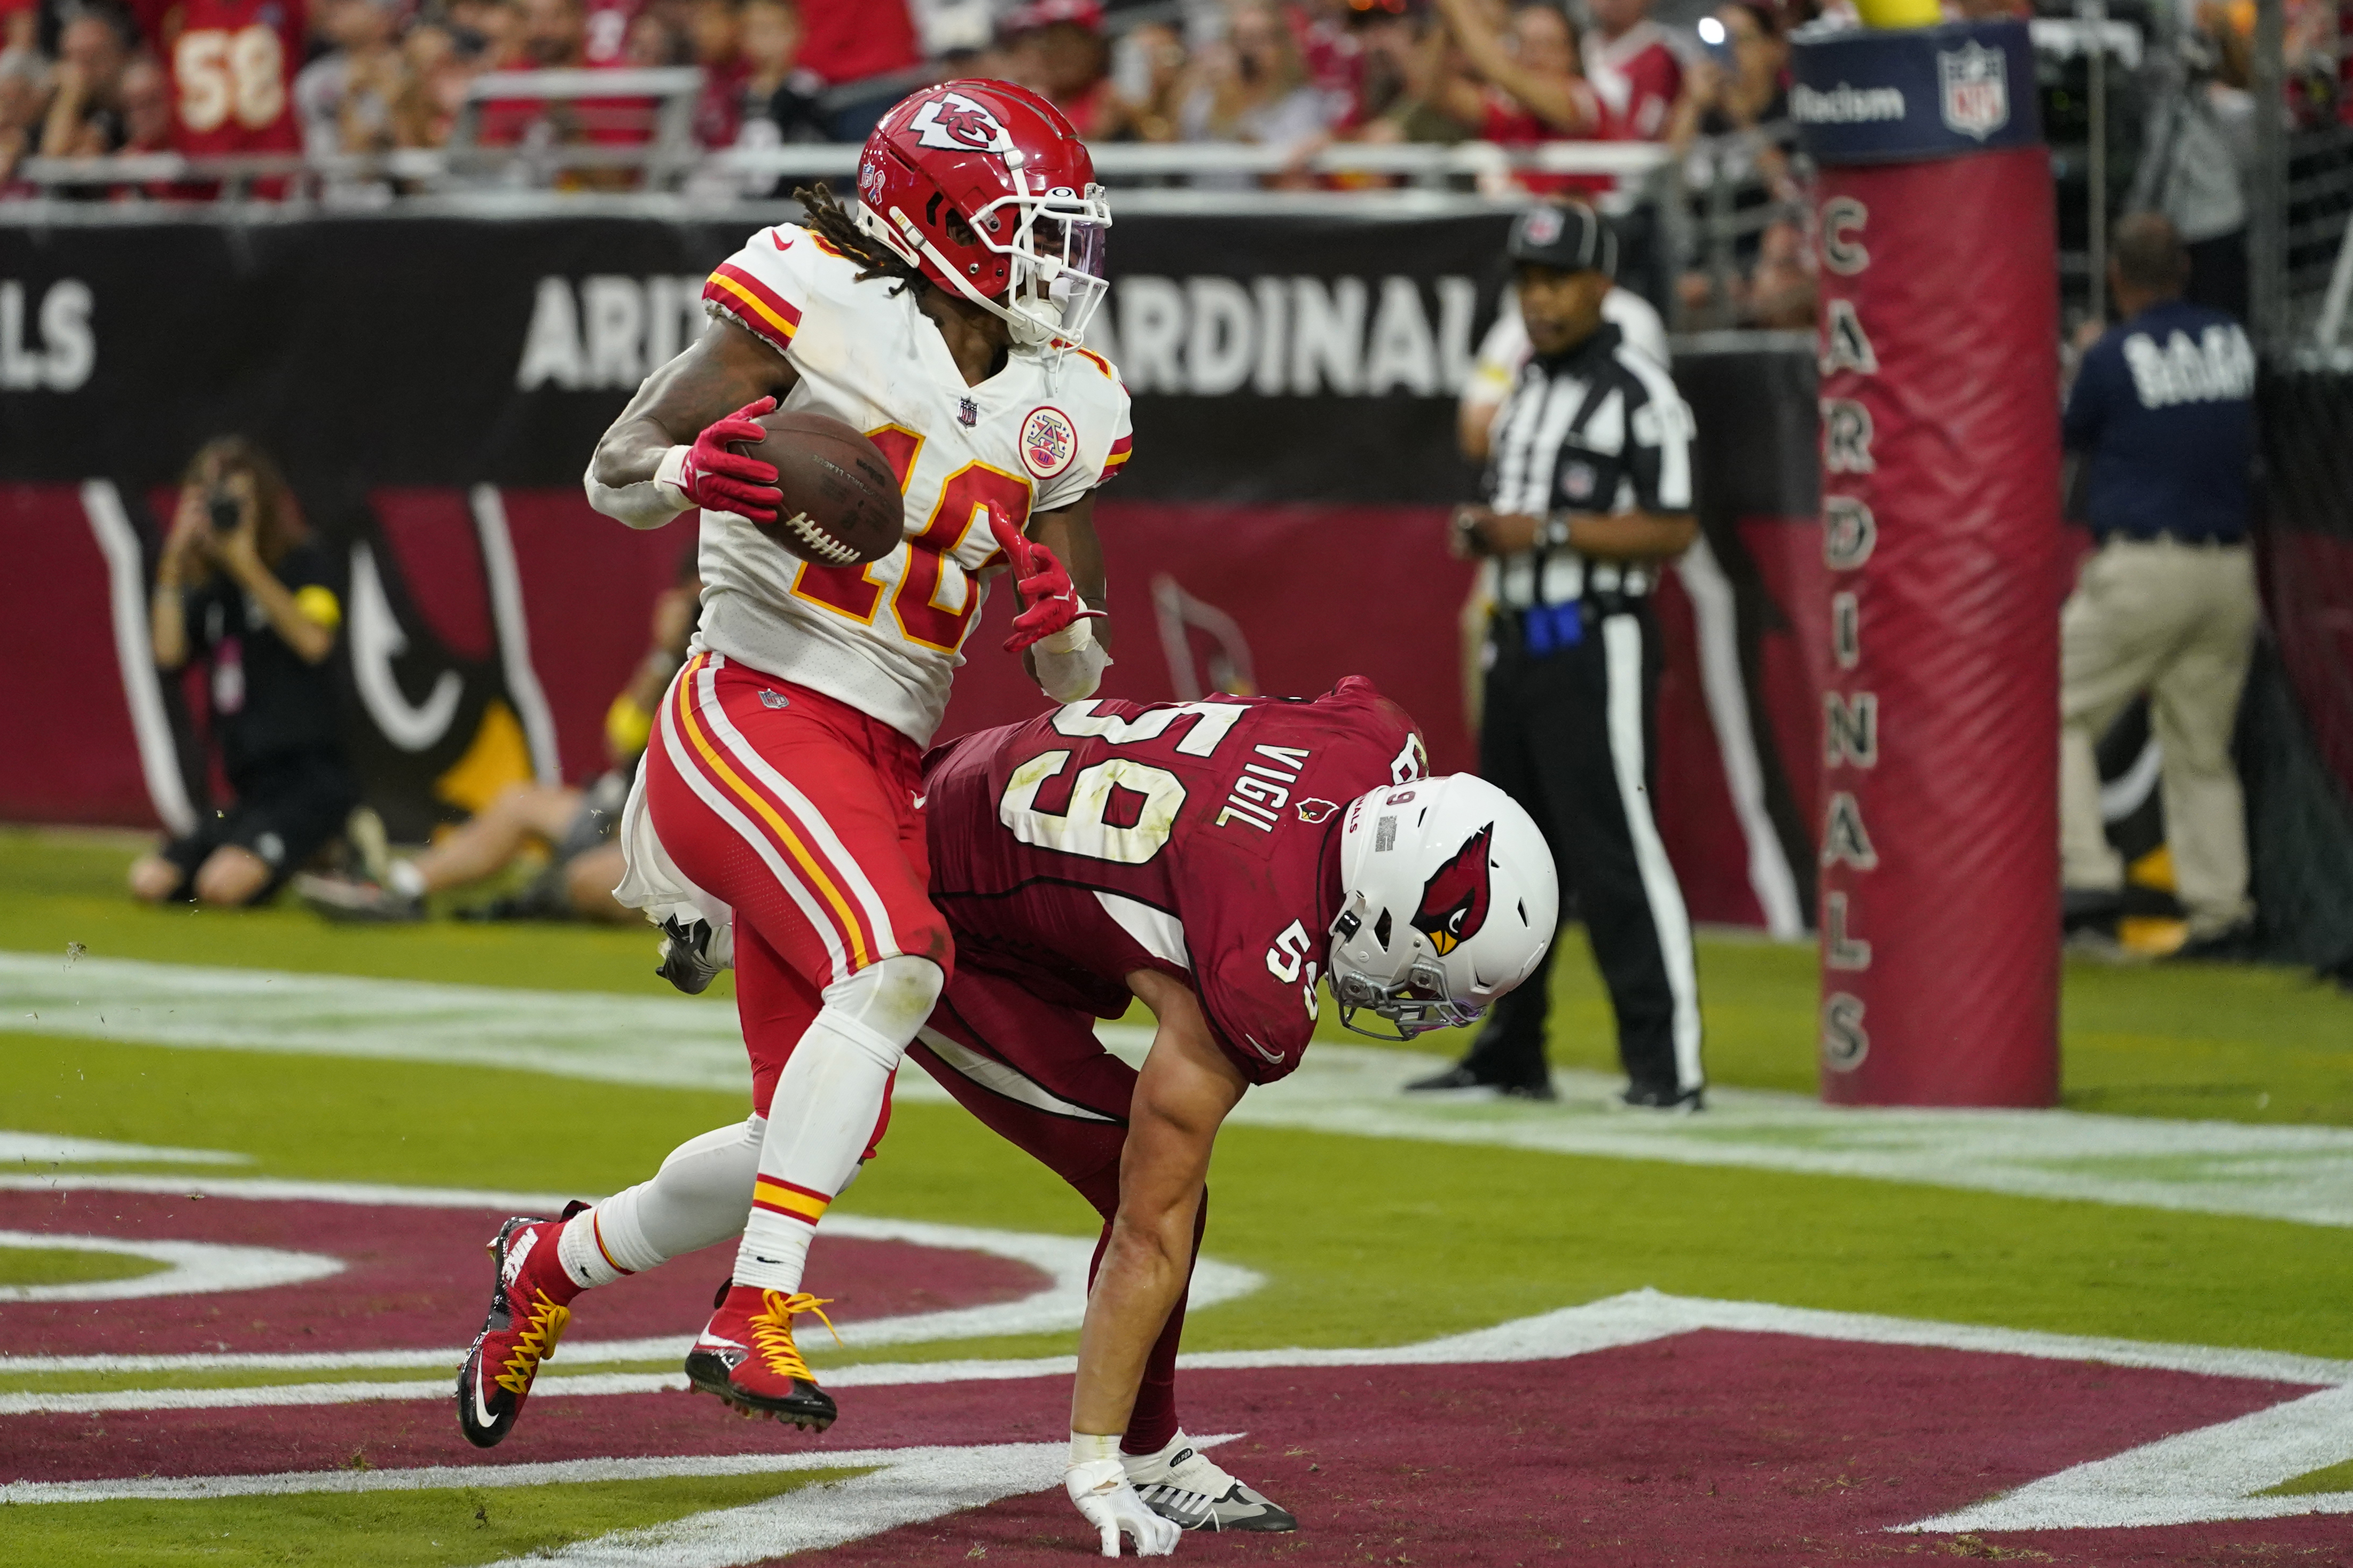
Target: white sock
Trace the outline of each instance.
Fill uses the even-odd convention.
[[[389,890],[404,898],[414,899],[422,897],[427,891],[423,876],[412,860],[394,860],[387,868],[385,885]]]
[[[928,960],[902,955],[885,959],[826,989],[824,1006],[797,1045],[775,1089],[747,1222],[733,1277],[737,1285],[791,1292],[798,1290],[808,1247],[825,1209],[853,1175],[881,1113],[891,1074],[936,1001],[944,979],[939,967]]]
[[[560,1237],[558,1257],[570,1279],[584,1288],[605,1284],[723,1240],[743,1229],[766,1123],[756,1114],[746,1121],[703,1133],[673,1150],[654,1177],[600,1203],[568,1222]]]

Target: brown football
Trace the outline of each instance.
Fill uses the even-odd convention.
[[[766,536],[795,556],[823,566],[850,566],[885,557],[901,543],[904,524],[903,505],[897,477],[877,446],[849,424],[818,412],[778,410],[757,420],[768,433],[761,441],[732,443],[733,449],[776,466],[781,501],[775,524],[757,524]]]

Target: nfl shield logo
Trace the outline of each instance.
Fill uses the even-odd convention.
[[[2005,54],[2000,49],[1985,47],[1972,39],[1957,50],[1938,52],[1942,120],[1949,129],[1981,142],[2008,123],[2010,116]]]

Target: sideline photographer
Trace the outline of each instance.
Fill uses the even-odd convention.
[[[328,552],[311,541],[290,489],[273,460],[243,437],[222,437],[201,447],[186,471],[150,605],[154,662],[167,674],[200,659],[209,670],[210,734],[235,798],[188,835],[134,862],[128,878],[132,895],[153,903],[185,899],[223,907],[266,900],[289,875],[339,834],[361,794],[341,750],[336,694],[327,662],[334,650],[342,613]]]

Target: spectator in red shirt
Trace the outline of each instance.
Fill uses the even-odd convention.
[[[897,77],[922,65],[923,57],[906,0],[822,0],[805,8],[799,64],[830,88],[840,89],[878,78],[891,78],[828,110],[825,128],[831,141],[861,142],[884,112],[908,92],[913,84]]]
[[[1683,67],[1662,29],[1648,18],[1650,0],[1588,0],[1593,24],[1583,38],[1585,74],[1610,118],[1614,134],[1624,140],[1659,141],[1666,135],[1670,116],[1682,90]]]
[[[1103,9],[1096,0],[1030,0],[1004,16],[997,27],[1005,79],[1040,93],[1072,121],[1082,137],[1093,139],[1108,135],[1116,128],[1115,106],[1108,80],[1109,48],[1101,33]]]
[[[1548,4],[1524,4],[1514,12],[1508,41],[1490,26],[1476,0],[1438,0],[1440,10],[1456,43],[1484,84],[1457,75],[1443,87],[1445,106],[1455,118],[1477,128],[1482,139],[1508,144],[1602,138],[1607,134],[1605,116],[1593,87],[1579,73],[1576,37],[1564,14]],[[1609,185],[1609,177],[1521,172],[1514,179],[1518,187],[1538,195],[1588,191]]]

